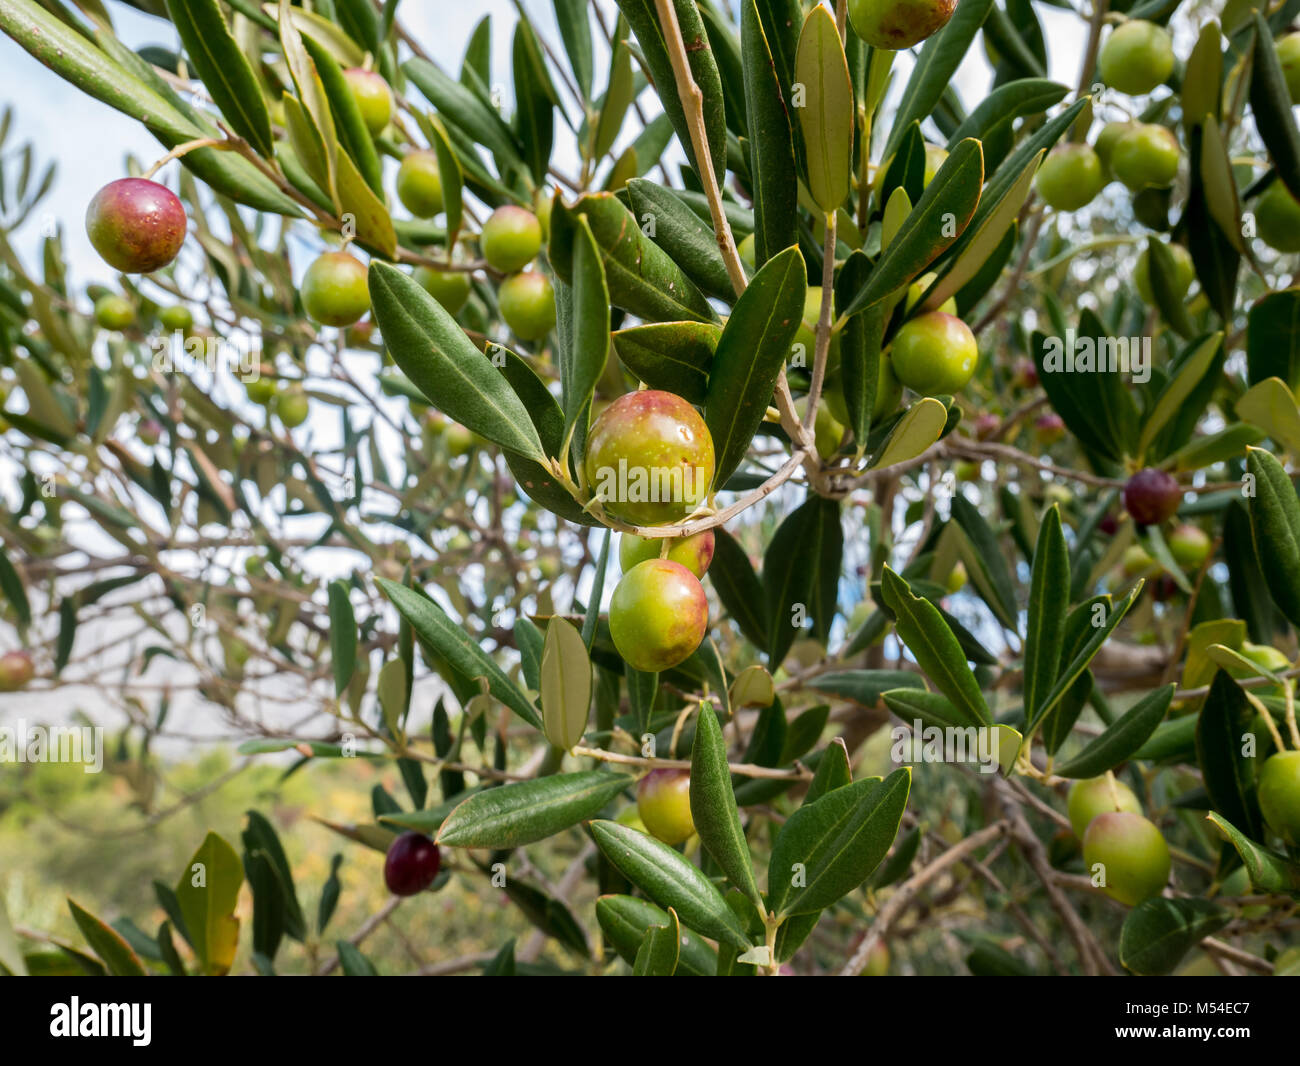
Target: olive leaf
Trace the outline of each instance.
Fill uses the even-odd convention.
[[[1275,604],[1293,624],[1300,626],[1300,505],[1294,485],[1282,466],[1272,454],[1259,448],[1250,448],[1247,454],[1247,468],[1254,480],[1254,495],[1247,498],[1255,553],[1262,570],[1269,575],[1268,590]]]
[[[747,895],[762,912],[763,904],[754,874],[748,846],[740,821],[727,758],[727,747],[715,714],[710,706],[704,705],[698,717],[692,751],[690,782],[690,804],[693,821],[703,845],[734,885]]]
[[[533,422],[519,398],[489,360],[473,344],[452,316],[411,277],[391,265],[373,261],[368,272],[373,311],[393,359],[434,406],[480,435],[534,462],[545,463],[545,456]]]
[[[549,742],[566,752],[580,742],[588,721],[592,690],[592,668],[586,643],[578,629],[565,619],[555,616],[547,625],[543,654],[541,659],[540,688],[544,732]]]
[[[437,830],[437,842],[455,847],[507,849],[518,847],[544,839],[595,816],[622,792],[632,786],[633,780],[626,775],[604,771],[584,771],[511,783],[472,794],[447,814]]]
[[[900,768],[883,780],[870,778],[835,789],[815,801],[803,805],[785,822],[773,843],[768,876],[768,905],[773,912],[783,915],[809,914],[826,908],[857,887],[877,868],[894,842],[906,803],[911,781],[910,768]]]
[[[653,838],[630,827],[609,821],[596,821],[591,824],[591,831],[597,845],[608,860],[661,907],[674,909],[688,927],[743,952],[753,945],[739,920],[710,880],[677,852]]]
[[[854,101],[847,61],[833,14],[825,6],[817,5],[812,8],[803,24],[796,52],[795,80],[803,89],[803,101],[796,108],[803,134],[809,190],[815,203],[826,213],[832,213],[848,196],[854,141]]]

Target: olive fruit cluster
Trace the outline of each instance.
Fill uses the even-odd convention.
[[[644,390],[624,395],[610,404],[594,423],[588,437],[584,468],[587,484],[607,513],[623,521],[644,526],[678,522],[703,504],[711,488],[715,466],[712,438],[700,414],[684,398],[659,390]],[[619,654],[635,669],[654,673],[673,668],[693,653],[702,641],[708,625],[708,604],[700,581],[712,558],[715,540],[711,530],[667,542],[625,535],[620,544],[620,561],[625,572],[613,594],[610,610],[610,632]]]
[[[1171,857],[1166,843],[1158,828],[1143,816],[1140,802],[1129,787],[1108,774],[1103,777],[1075,782],[1068,795],[1067,809],[1072,828],[1081,841],[1085,866],[1106,894],[1119,901],[1131,906],[1160,893],[1168,880],[1171,869]]]

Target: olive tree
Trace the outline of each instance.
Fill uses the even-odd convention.
[[[1300,449],[1300,296],[1285,277],[1300,246],[1300,36],[1287,34],[1300,3],[1208,11],[1176,0],[1096,1],[1077,18],[1084,62],[1071,85],[1052,80],[1042,7],[1027,1],[629,0],[516,5],[507,71],[492,69],[491,19],[478,23],[457,71],[436,63],[390,1],[138,0],[175,47],[127,48],[102,6],[0,0],[0,28],[63,80],[144,124],[160,153],[108,174],[84,221],[93,246],[121,276],[113,288],[74,286],[54,226],[37,269],[0,241],[0,374],[5,396],[2,687],[54,703],[91,682],[130,722],[119,749],[141,762],[200,705],[220,708],[246,760],[360,760],[393,772],[364,825],[313,812],[358,854],[382,852],[390,910],[420,907],[449,884],[509,901],[537,930],[448,967],[489,972],[767,975],[969,968],[974,973],[1154,974],[1203,963],[1234,974],[1295,967],[1293,902],[1300,888],[1300,741],[1294,699],[1300,602],[1300,502],[1287,467]],[[238,843],[210,832],[175,887],[154,883],[165,922],[155,938],[69,903],[91,951],[78,964],[112,973],[274,971],[318,960],[338,882],[309,922],[273,820],[253,811]],[[11,231],[40,205],[30,149],[3,177]],[[377,921],[342,941],[316,972],[374,973],[364,940]],[[964,99],[954,79],[981,42],[991,71],[983,97]],[[963,951],[936,945],[938,925],[962,928]],[[233,917],[246,881],[253,901],[250,929]]]

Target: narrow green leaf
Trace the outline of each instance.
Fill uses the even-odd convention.
[[[639,178],[627,182],[627,191],[633,214],[655,243],[673,259],[703,291],[713,296],[729,300],[735,295],[713,228],[672,191],[652,181]]]
[[[248,823],[241,836],[246,853],[260,855],[274,873],[285,917],[284,928],[287,935],[301,942],[307,936],[307,925],[298,900],[290,866],[277,833],[271,823],[257,811],[251,810],[246,812]]]
[[[1256,128],[1282,180],[1293,197],[1300,198],[1300,131],[1296,126],[1289,89],[1274,42],[1272,32],[1257,11],[1254,17],[1255,34],[1251,67],[1250,104]]]
[[[869,275],[866,282],[841,314],[846,317],[880,302],[915,279],[942,253],[956,242],[972,219],[980,200],[983,177],[983,153],[979,141],[969,139],[960,143],[948,156]]]
[[[0,543],[0,590],[9,602],[21,628],[31,625],[31,611],[29,601],[22,581],[16,569],[10,561],[4,546]]]
[[[444,122],[452,124],[493,153],[500,168],[522,164],[519,145],[512,130],[492,107],[471,90],[451,78],[433,63],[421,58],[413,58],[402,64],[402,70],[433,105]]]
[[[971,550],[963,555],[972,580],[998,619],[1009,629],[1017,629],[1017,609],[1014,583],[1005,557],[998,544],[997,537],[979,510],[964,495],[957,493],[952,500],[952,516],[967,538]]]
[[[937,399],[925,397],[913,404],[898,421],[876,455],[872,457],[869,467],[884,469],[909,460],[923,453],[941,438],[948,419],[948,408]],[[872,308],[863,314],[872,314]]]
[[[358,633],[354,613],[350,601],[348,585],[342,579],[331,582],[328,589],[330,624],[331,657],[337,697],[341,696],[348,686],[355,670],[358,644]]]
[[[690,73],[700,92],[707,146],[716,180],[721,185],[726,171],[726,141],[725,114],[721,78],[695,0],[671,0],[685,48]],[[617,0],[619,7],[636,36],[648,73],[656,88],[663,110],[669,115],[688,160],[704,181],[704,171],[696,159],[685,109],[679,94],[665,36],[654,0]]]
[[[804,805],[814,803],[824,796],[851,783],[852,775],[846,745],[842,738],[837,737],[824,750],[818,762],[814,776],[804,800]]]
[[[104,963],[111,975],[118,976],[146,976],[146,971],[142,962],[123,937],[108,925],[82,908],[69,897],[67,903],[73,918],[91,948]]]
[[[993,7],[993,0],[963,0],[947,24],[925,42],[913,68],[894,117],[890,136],[882,156],[887,159],[898,149],[901,136],[912,122],[923,120],[933,112],[952,81],[958,67],[968,51],[975,35]]]
[[[625,775],[603,771],[585,771],[511,783],[475,793],[454,808],[441,824],[437,837],[439,843],[455,847],[504,849],[518,847],[544,839],[595,816],[620,793],[634,785],[633,779]]]
[[[673,976],[678,964],[681,942],[681,928],[675,911],[670,907],[668,911],[669,923],[664,926],[653,926],[647,929],[633,964],[633,976]]]
[[[216,0],[167,0],[167,11],[181,39],[188,60],[235,133],[247,140],[263,156],[271,155],[272,137],[269,112],[258,81],[247,58],[232,36]]]
[[[1077,756],[1052,769],[1055,774],[1066,778],[1086,778],[1097,777],[1133,756],[1150,738],[1162,721],[1172,699],[1174,686],[1170,684],[1155,690],[1140,700],[1101,734],[1093,739]]]
[[[536,711],[523,694],[462,626],[456,623],[435,603],[420,592],[384,578],[376,578],[379,588],[411,625],[420,640],[435,650],[455,670],[466,679],[486,678],[492,696],[503,703],[530,725],[541,730],[542,724]]]
[[[626,895],[603,895],[596,902],[596,916],[602,930],[620,956],[629,964],[633,964],[647,930],[653,927],[668,925],[669,914],[647,900]],[[717,966],[717,956],[708,944],[690,929],[682,927],[680,939],[681,943],[676,972],[678,976],[713,976]]]
[[[662,907],[675,909],[686,924],[700,933],[742,952],[753,946],[739,920],[712,882],[677,852],[653,838],[630,827],[609,821],[596,821],[591,824],[592,834],[600,850],[614,866]]]
[[[756,0],[740,0],[740,27],[746,117],[749,131],[749,168],[753,181],[755,224],[755,263],[760,269],[775,255],[796,243],[798,213],[796,162],[790,115],[782,91],[783,84],[788,86],[793,60],[792,48],[784,82],[779,75]]]
[[[592,688],[592,669],[587,647],[579,630],[565,619],[556,616],[548,623],[541,665],[541,698],[544,734],[551,743],[566,752],[580,742],[588,721]]]
[[[597,382],[605,371],[610,345],[610,299],[601,254],[586,217],[577,218],[574,249],[572,286],[573,304],[569,343],[560,368],[566,434],[590,403]]]
[[[728,763],[726,742],[711,706],[703,705],[698,716],[692,750],[690,782],[690,805],[693,820],[702,844],[735,887],[747,895],[762,913],[763,902],[758,890],[747,842],[741,825]]]
[[[542,464],[545,458],[538,435],[526,408],[489,360],[476,348],[450,314],[411,277],[389,264],[372,261],[369,270],[369,283],[374,315],[391,355],[410,380],[443,412],[491,441]]]
[[[1300,505],[1294,485],[1282,466],[1272,454],[1259,448],[1250,448],[1247,455],[1247,469],[1254,479],[1254,495],[1247,498],[1255,553],[1263,573],[1268,574],[1268,590],[1275,604],[1294,625],[1300,626]]]
[[[1088,666],[1107,638],[1131,607],[1141,590],[1143,582],[1139,580],[1125,597],[1116,604],[1102,618],[1100,610],[1094,618],[1092,634],[1077,655],[1059,674],[1056,683],[1043,700],[1034,719],[1029,721],[1026,732],[1031,732],[1065,695]],[[1099,625],[1095,619],[1102,619]]]
[[[801,321],[807,289],[805,263],[798,247],[790,248],[770,260],[755,276],[739,299],[721,334],[712,362],[704,416],[713,440],[716,455],[715,486],[723,486],[739,466],[766,413],[778,375],[788,356]]]
[[[1039,700],[1045,697],[1055,680],[1060,658],[1069,596],[1069,554],[1062,529],[1059,508],[1054,504],[1048,511],[1041,525],[1033,559],[1024,654],[1023,700],[1027,718],[1033,720]]]
[[[761,609],[764,599],[763,588],[744,549],[724,528],[718,527],[715,531],[715,554],[709,573],[711,583],[720,600],[747,640],[761,651],[767,651],[767,628]]]
[[[825,6],[817,5],[812,8],[804,22],[796,51],[795,81],[803,86],[803,103],[797,110],[805,146],[809,190],[815,203],[827,214],[836,210],[848,196],[854,141],[854,100],[848,65],[834,16]]]
[[[691,320],[714,323],[718,317],[705,296],[668,254],[646,236],[641,223],[612,193],[587,193],[570,206],[557,199],[552,212],[549,254],[553,268],[562,280],[572,285],[578,216],[585,215],[601,253],[611,303],[649,322]]]
[[[585,100],[591,101],[594,79],[594,63],[590,21],[585,0],[553,0],[556,22],[574,77]]]
[[[1183,361],[1177,372],[1167,380],[1150,412],[1143,423],[1137,447],[1138,456],[1143,457],[1160,431],[1173,419],[1193,391],[1206,375],[1214,361],[1223,340],[1223,333],[1217,331],[1198,343],[1193,353]],[[1168,251],[1161,245],[1157,253],[1169,257]],[[1160,242],[1152,241],[1153,247]]]
[[[984,724],[992,724],[992,718],[979,686],[957,639],[934,605],[912,593],[906,582],[886,565],[882,585],[883,604],[893,613],[898,636],[912,653],[926,675],[965,717]]]
[[[836,789],[812,803],[805,803],[784,823],[773,844],[768,877],[770,910],[783,915],[807,914],[826,908],[859,886],[880,864],[895,840],[910,788],[911,769],[901,767],[884,780],[870,778]]]
[[[616,331],[612,336],[614,347],[621,361],[634,375],[651,388],[665,390],[681,396],[689,402],[702,405],[706,401],[708,376],[722,329],[714,324],[688,321],[654,323],[630,327]]]
[[[1267,893],[1284,893],[1300,899],[1300,865],[1259,845],[1220,814],[1211,812],[1206,819],[1217,826],[1229,840],[1243,862],[1253,888],[1257,891]]]
[[[1264,830],[1256,790],[1256,759],[1243,754],[1243,737],[1248,732],[1254,712],[1239,685],[1222,669],[1215,674],[1198,719],[1196,734],[1197,761],[1201,771],[1203,784],[1216,811],[1254,838],[1262,838]]]

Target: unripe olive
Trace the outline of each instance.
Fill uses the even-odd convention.
[[[1258,236],[1270,247],[1278,251],[1289,253],[1300,251],[1300,204],[1281,181],[1277,179],[1272,182],[1255,203],[1255,216]]]
[[[131,302],[124,297],[116,294],[107,294],[97,300],[94,307],[94,314],[97,324],[106,329],[116,331],[127,330],[135,321],[135,311]]]
[[[1195,525],[1183,524],[1174,529],[1168,538],[1168,545],[1175,560],[1183,569],[1192,570],[1200,567],[1209,554],[1211,547],[1211,539],[1205,531]]]
[[[644,390],[619,396],[595,421],[588,436],[585,467],[588,486],[603,502],[606,510],[624,521],[644,525],[676,522],[691,513],[706,499],[713,480],[715,461],[712,439],[702,417],[684,398],[659,390]]]
[[[275,398],[277,391],[277,384],[274,378],[267,376],[259,376],[250,379],[244,383],[246,393],[252,402],[264,406],[270,404]]]
[[[550,280],[540,271],[530,270],[512,276],[503,281],[497,293],[498,305],[504,321],[513,333],[522,340],[531,342],[543,339],[555,325],[556,317],[555,296]]]
[[[703,578],[712,560],[715,547],[715,533],[710,529],[685,537],[671,539],[666,558],[687,568],[698,578]],[[655,538],[645,538],[624,532],[620,535],[619,556],[621,570],[626,573],[639,563],[647,560],[660,558],[663,540]]]
[[[344,76],[361,112],[364,124],[372,135],[380,133],[390,122],[393,103],[392,93],[385,79],[379,73],[359,68],[344,69]]]
[[[385,858],[384,871],[385,884],[393,895],[405,897],[414,895],[429,888],[437,877],[440,867],[441,858],[438,846],[426,835],[413,831],[400,834],[390,845]]]
[[[1291,846],[1300,845],[1300,751],[1277,752],[1266,760],[1260,772],[1258,784],[1258,797],[1261,811],[1268,825]]]
[[[1092,147],[1081,143],[1072,143],[1057,148],[1044,160],[1034,180],[1039,194],[1050,207],[1062,211],[1077,211],[1092,201],[1105,185],[1101,160]]]
[[[1114,29],[1101,48],[1097,62],[1099,73],[1105,83],[1127,94],[1138,95],[1149,92],[1167,80],[1174,69],[1175,59],[1171,37],[1167,31],[1151,22],[1135,19],[1123,23]]]
[[[109,265],[125,273],[148,273],[164,267],[176,258],[186,235],[187,221],[183,206],[174,193],[161,184],[142,178],[123,178],[110,183],[99,190],[88,206],[86,224],[88,237],[98,253]]]
[[[1162,125],[1136,123],[1116,140],[1111,153],[1111,165],[1114,175],[1130,189],[1136,191],[1151,187],[1165,187],[1172,183],[1177,173],[1181,150],[1176,136]]]
[[[144,419],[137,425],[137,437],[144,444],[151,447],[157,444],[161,438],[162,426],[155,419]]]
[[[656,769],[651,771],[638,783],[636,811],[647,832],[667,845],[677,845],[687,840],[695,831],[690,804],[690,775],[686,770]]]
[[[489,265],[499,272],[509,274],[519,271],[537,256],[542,246],[542,232],[540,222],[532,212],[514,205],[506,205],[496,209],[484,224],[480,236],[480,248]]]
[[[1098,134],[1093,146],[1102,167],[1104,177],[1108,181],[1114,178],[1112,166],[1112,154],[1115,145],[1122,136],[1138,124],[1132,121],[1108,122]]]
[[[848,13],[854,31],[875,48],[896,51],[910,48],[933,35],[949,21],[956,7],[956,0],[849,0]]]
[[[703,640],[708,624],[708,602],[698,579],[682,565],[668,560],[654,559],[637,564],[621,578],[612,598],[609,619],[611,637],[621,657],[637,670],[659,672],[670,669],[689,657]]]
[[[929,312],[906,322],[895,335],[891,348],[892,371],[903,385],[924,396],[958,393],[969,382],[975,371],[979,355],[977,342],[969,326],[959,318],[940,312]]]
[[[959,560],[954,564],[945,581],[945,590],[951,594],[958,592],[967,584],[968,574],[963,562]]]
[[[323,253],[310,264],[304,275],[301,287],[301,295],[303,306],[309,316],[322,324],[336,327],[347,326],[356,322],[371,308],[366,267],[358,260],[344,251]]]
[[[1131,788],[1111,775],[1076,781],[1070,788],[1067,803],[1067,813],[1076,836],[1082,839],[1087,828],[1094,818],[1103,813],[1119,811],[1141,814],[1142,808],[1139,800]]]
[[[463,271],[439,270],[422,265],[415,269],[414,278],[448,313],[454,316],[462,309],[470,296],[472,284],[469,274]]]
[[[1089,825],[1083,837],[1084,861],[1090,875],[1104,877],[1103,890],[1119,902],[1132,906],[1159,894],[1167,883],[1171,868],[1171,859],[1167,844],[1156,826],[1140,814],[1120,811],[1100,814]]]
[[[396,180],[396,190],[400,203],[417,218],[433,218],[444,210],[444,194],[436,153],[428,150],[417,150],[407,154],[400,165]]]
[[[1162,572],[1160,566],[1150,554],[1139,544],[1132,544],[1125,549],[1121,562],[1122,573],[1128,578],[1155,578]]]
[[[160,309],[158,316],[160,325],[168,332],[180,331],[187,334],[193,327],[194,323],[192,311],[183,305],[177,304]]]
[[[1275,43],[1276,50],[1292,103],[1300,103],[1300,33],[1289,33]]]
[[[293,429],[305,422],[309,414],[310,402],[305,390],[295,384],[277,395],[275,403],[275,412],[282,424],[288,429]]]

